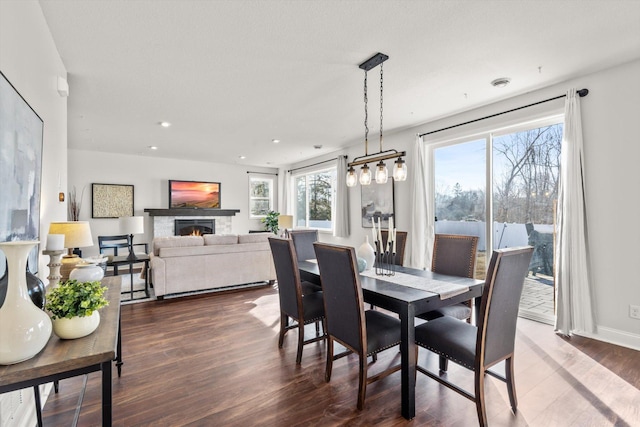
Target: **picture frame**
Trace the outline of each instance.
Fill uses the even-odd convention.
[[[40,223],[42,160],[44,125],[43,120],[22,96],[4,74],[0,70],[0,136],[0,195],[0,241],[33,240],[40,240]],[[27,265],[30,272],[34,273],[38,272],[38,257],[40,245],[36,245],[29,254]],[[0,252],[0,277],[4,276],[6,259],[4,253]]]
[[[361,215],[363,228],[372,228],[374,219],[378,225],[378,218],[380,218],[382,227],[386,229],[389,225],[389,218],[394,217],[395,213],[394,204],[394,183],[392,178],[389,178],[386,184],[379,184],[374,181],[369,185],[361,185]]]
[[[92,218],[116,218],[129,216],[133,216],[134,212],[134,185],[110,184],[92,183]]]

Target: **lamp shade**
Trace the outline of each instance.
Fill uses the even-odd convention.
[[[93,245],[93,241],[89,224],[87,221],[70,221],[66,222],[51,222],[49,230],[49,234],[64,234],[64,244],[66,248],[76,248],[92,246]]]
[[[132,216],[130,217],[119,217],[119,223],[120,233],[129,235],[138,234],[144,234],[144,216]]]
[[[278,218],[278,227],[282,229],[289,229],[293,228],[293,216],[291,215],[280,215]]]

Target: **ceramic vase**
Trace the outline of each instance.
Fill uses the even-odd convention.
[[[69,275],[69,279],[73,279],[79,282],[87,282],[100,281],[104,276],[104,271],[101,267],[96,264],[77,264],[75,268],[74,268]]]
[[[8,285],[4,303],[0,309],[0,364],[7,365],[25,361],[35,356],[46,346],[52,331],[52,324],[48,315],[34,304],[29,295],[25,273],[28,254],[39,241],[23,241],[21,242],[0,242],[0,248],[5,254],[8,264]]]
[[[369,270],[374,266],[375,256],[374,250],[370,243],[369,244],[368,236],[365,236],[365,241],[357,250],[357,256],[364,259],[366,262],[366,270]]]
[[[89,316],[80,317],[76,316],[72,318],[62,318],[53,320],[53,331],[60,339],[74,339],[83,337],[88,335],[95,331],[99,325],[100,321],[100,316],[98,311],[96,310]]]

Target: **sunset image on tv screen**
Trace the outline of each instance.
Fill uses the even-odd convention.
[[[177,181],[170,181],[170,208],[220,208],[220,184],[216,183]]]

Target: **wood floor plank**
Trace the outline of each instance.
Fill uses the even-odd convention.
[[[277,347],[279,318],[277,290],[268,287],[228,293],[206,294],[122,306],[123,372],[119,379],[114,368],[113,389],[113,419],[116,426],[406,426],[469,426],[478,425],[474,403],[418,373],[416,392],[416,418],[410,422],[400,416],[400,375],[397,373],[368,386],[364,411],[356,410],[358,361],[352,356],[335,361],[331,383],[324,382],[326,344],[322,342],[305,346],[301,366],[295,364],[297,330],[288,331],[282,350]],[[550,326],[519,318],[516,347],[516,386],[520,408],[515,415],[510,410],[505,384],[491,377],[486,380],[487,409],[490,426],[640,426],[640,352],[580,337],[563,338],[556,335]],[[60,392],[49,397],[43,412],[46,427],[71,425],[82,381],[80,377],[62,381]],[[90,374],[78,426],[95,426],[101,423],[100,374]],[[450,363],[449,378],[472,390],[473,379],[469,371]],[[392,350],[382,353],[371,369],[380,369],[399,361],[399,352]],[[421,348],[419,362],[437,371],[438,358]],[[306,326],[306,336],[314,336],[314,326]]]

